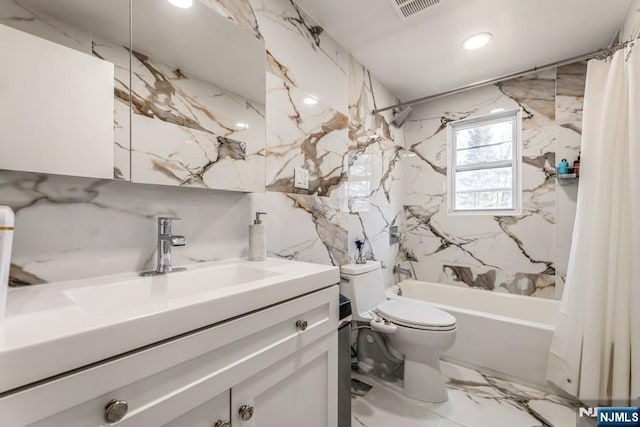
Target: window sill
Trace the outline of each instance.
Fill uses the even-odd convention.
[[[449,210],[447,215],[456,216],[513,216],[517,217],[522,215],[522,210],[471,210],[457,211]]]

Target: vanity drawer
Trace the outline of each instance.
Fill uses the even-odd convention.
[[[12,427],[28,425],[54,427],[94,426],[109,425],[104,420],[105,405],[113,399],[127,401],[129,410],[118,426],[159,426],[223,393],[233,386],[289,355],[335,331],[338,323],[338,285],[325,289],[154,345],[5,396],[0,399],[1,422]],[[306,322],[306,329],[302,330],[304,325],[297,321]]]

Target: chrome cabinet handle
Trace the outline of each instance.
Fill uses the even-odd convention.
[[[239,412],[240,416],[243,421],[247,421],[251,419],[254,413],[254,407],[249,405],[242,405],[239,410]]]
[[[229,421],[225,420],[219,420],[215,423],[214,427],[230,427],[231,425]]]
[[[297,321],[296,322],[296,328],[300,331],[304,331],[306,330],[308,326],[308,322],[305,320],[299,320]]]
[[[128,410],[128,404],[126,401],[113,399],[105,405],[105,410],[104,417],[105,421],[109,423],[116,423],[122,420],[125,416]]]

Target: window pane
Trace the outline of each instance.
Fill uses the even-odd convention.
[[[512,194],[512,190],[504,190],[502,191],[488,191],[464,193],[456,193],[455,209],[460,210],[498,209],[513,209]]]
[[[456,165],[461,166],[478,163],[500,161],[512,159],[512,142],[510,141],[499,144],[476,148],[472,148],[457,150],[456,157]]]
[[[479,190],[511,189],[512,185],[512,167],[502,167],[489,169],[475,170],[456,172],[455,178],[456,184],[456,193],[468,191]]]
[[[479,126],[471,128],[458,130],[456,132],[456,149],[479,147],[487,145],[505,142],[511,142],[513,135],[512,119],[507,119],[506,121],[502,122]]]

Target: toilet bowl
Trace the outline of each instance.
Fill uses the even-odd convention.
[[[423,301],[404,299],[386,299],[380,264],[375,261],[369,261],[365,264],[350,264],[341,267],[341,292],[351,300],[354,321],[369,323],[372,329],[385,335],[394,351],[401,354],[404,360],[403,386],[401,392],[411,398],[425,402],[436,403],[445,402],[448,398],[445,380],[440,369],[440,356],[454,344],[456,332],[456,320],[454,316]]]

